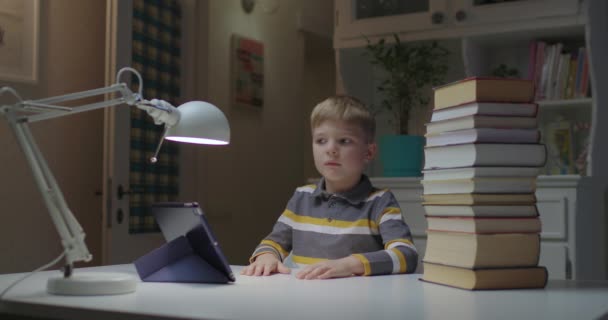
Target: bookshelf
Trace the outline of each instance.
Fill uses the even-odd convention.
[[[542,133],[542,142],[547,146],[548,156],[547,164],[543,173],[548,175],[561,174],[576,174],[584,176],[589,175],[587,161],[592,114],[593,100],[590,96],[588,66],[585,19],[583,15],[580,19],[570,25],[562,25],[531,30],[524,30],[467,36],[462,40],[463,60],[466,76],[492,76],[500,66],[515,73],[517,77],[532,79],[537,87],[537,102],[539,106],[539,128]]]
[[[606,91],[599,87],[608,80],[608,65],[604,59],[608,54],[608,24],[604,22],[608,9],[608,4],[601,0],[525,0],[486,5],[475,5],[476,1],[465,0],[447,1],[422,1],[429,5],[422,11],[381,16],[370,19],[356,19],[354,14],[357,1],[336,0],[336,26],[334,36],[337,70],[337,92],[354,94],[368,104],[378,100],[373,92],[378,75],[362,55],[366,39],[375,40],[398,33],[402,41],[415,41],[436,40],[452,52],[447,82],[470,76],[489,75],[501,63],[516,69],[524,78],[528,75],[530,64],[530,42],[543,41],[550,43],[564,43],[566,47],[586,47],[589,58],[591,95],[564,98],[541,99],[537,101],[539,105],[539,124],[545,136],[547,130],[559,131],[567,121],[572,141],[570,162],[582,161],[580,168],[550,171],[538,178],[537,189],[538,206],[543,224],[541,262],[548,266],[551,278],[566,279],[606,279],[608,274],[608,217],[606,200],[608,175],[606,168],[608,149],[599,139],[607,134],[608,111],[606,107]],[[424,252],[426,222],[420,200],[422,189],[419,178],[380,178],[381,169],[376,163],[368,172],[376,186],[392,188],[405,212],[406,220],[412,229],[417,246]],[[416,114],[418,124],[428,122],[430,110]],[[441,12],[445,19],[440,23],[431,23],[435,12]],[[388,133],[381,120],[378,125],[378,134]],[[422,135],[425,126],[418,125],[419,130],[410,133]],[[466,17],[460,20],[455,15],[463,9]],[[573,145],[586,145],[585,149]]]

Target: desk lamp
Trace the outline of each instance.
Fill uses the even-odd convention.
[[[215,106],[206,102],[198,101],[188,102],[176,108],[165,101],[156,99],[146,100],[142,98],[143,82],[140,74],[132,68],[122,68],[117,74],[116,83],[106,87],[36,100],[23,100],[15,90],[9,87],[0,87],[0,94],[10,93],[18,100],[14,104],[0,105],[0,112],[9,123],[32,171],[34,178],[59,235],[64,249],[61,257],[66,258],[62,276],[49,279],[47,289],[48,293],[67,295],[95,295],[120,294],[136,291],[136,279],[128,274],[114,273],[99,273],[89,272],[73,273],[74,262],[82,261],[89,262],[92,257],[84,241],[85,234],[82,228],[68,207],[63,195],[45,160],[36,144],[28,125],[30,123],[117,105],[125,104],[145,110],[153,119],[156,125],[164,125],[164,131],[154,156],[150,160],[154,163],[164,139],[188,143],[222,145],[228,144],[230,139],[230,130],[228,122],[223,113]],[[121,74],[128,70],[137,76],[139,83],[138,93],[133,93],[125,83],[119,83]],[[92,97],[105,94],[108,99],[75,107],[62,106],[60,103]]]

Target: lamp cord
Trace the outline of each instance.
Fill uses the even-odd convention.
[[[20,278],[16,280],[6,288],[0,293],[0,300],[3,300],[4,296],[8,291],[19,283],[38,272],[46,269],[56,264],[62,259],[63,259],[65,255],[65,251],[52,261],[40,267],[35,270],[28,273],[24,275]]]

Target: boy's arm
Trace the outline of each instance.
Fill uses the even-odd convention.
[[[275,224],[271,233],[261,241],[261,242],[255,249],[249,260],[251,264],[260,254],[271,253],[277,257],[282,262],[288,255],[291,250],[292,244],[292,232],[291,227],[279,220]]]
[[[283,222],[285,214],[294,210],[296,203],[296,194],[294,194],[287,204],[286,208],[275,224],[270,234],[262,240],[260,244],[255,249],[249,260],[250,263],[254,262],[259,255],[266,253],[271,253],[277,257],[282,262],[289,254],[292,248],[292,227]]]
[[[363,275],[373,275],[397,273],[410,273],[414,272],[417,266],[418,256],[416,249],[413,243],[411,233],[409,228],[403,220],[401,210],[397,201],[391,192],[386,190],[379,201],[373,217],[378,225],[379,232],[384,245],[384,250],[352,255],[362,262],[365,271]]]

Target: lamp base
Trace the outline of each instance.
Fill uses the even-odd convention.
[[[47,283],[47,292],[51,294],[62,295],[113,295],[130,293],[136,290],[137,281],[132,275],[121,273],[89,272],[74,274],[68,278],[62,277],[58,277],[50,278]]]

